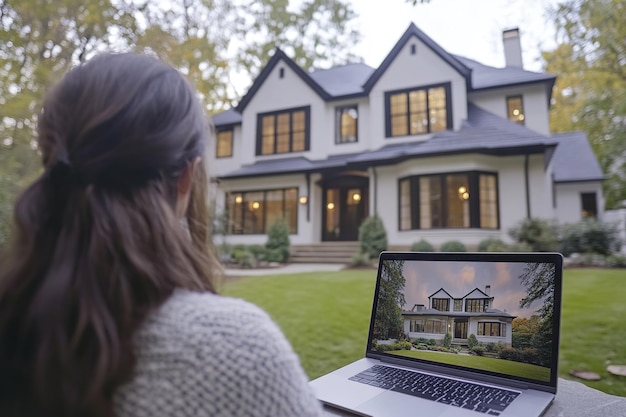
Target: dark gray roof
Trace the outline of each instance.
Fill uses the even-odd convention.
[[[242,120],[242,116],[239,112],[234,109],[230,109],[223,112],[216,114],[212,117],[213,123],[216,127],[222,126],[240,124]]]
[[[513,67],[498,68],[485,65],[471,59],[455,55],[456,59],[472,70],[471,79],[471,88],[474,90],[497,88],[506,86],[542,82],[554,83],[556,76],[548,73],[540,73],[528,71],[521,68]]]
[[[329,94],[335,98],[343,96],[359,95],[363,95],[365,92],[363,85],[368,79],[374,71],[374,68],[362,63],[354,63],[323,70],[317,70],[309,74],[311,78],[325,90]]]
[[[571,133],[556,134],[552,137],[557,140],[559,144],[556,149],[553,156],[553,166],[554,182],[561,182],[600,181],[604,179],[604,175],[588,141],[586,135],[582,132],[575,132]]]
[[[423,309],[425,310],[411,311],[403,311],[401,314],[404,316],[435,316],[458,317],[499,317],[514,318],[517,317],[510,314],[510,313],[495,309],[489,309],[484,312],[459,312],[441,311],[434,309]]]
[[[436,132],[429,140],[387,145],[377,150],[360,153],[334,156],[321,160],[310,160],[304,157],[296,157],[259,161],[236,170],[223,176],[224,179],[293,173],[315,172],[333,168],[364,167],[379,165],[388,165],[414,158],[448,154],[477,153],[499,155],[509,155],[533,153],[543,153],[557,145],[557,141],[483,110],[470,103],[468,120],[458,132],[450,131]]]

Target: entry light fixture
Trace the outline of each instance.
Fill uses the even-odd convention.
[[[352,197],[355,202],[359,202],[361,199],[361,195],[358,193],[354,193]]]
[[[257,210],[255,209],[259,209],[260,205],[261,204],[257,201],[253,201],[255,202],[252,202],[252,209]]]
[[[237,195],[235,198],[235,203],[237,204],[241,204],[243,200],[243,199],[241,195]]]
[[[331,202],[332,203],[328,203],[327,205],[327,209],[329,210],[333,210],[335,208],[335,204]]]
[[[307,196],[303,196],[305,195],[299,197],[299,203],[302,205],[306,205],[308,201],[308,200]]]

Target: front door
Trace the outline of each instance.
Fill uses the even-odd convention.
[[[467,330],[468,324],[467,320],[459,321],[461,320],[455,320],[454,327],[454,338],[457,339],[467,339]]]
[[[368,204],[367,197],[367,188],[356,186],[341,186],[343,187],[326,188],[324,198],[324,214],[323,241],[354,241],[358,240],[358,230],[360,225],[367,215]]]

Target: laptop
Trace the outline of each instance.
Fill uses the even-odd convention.
[[[344,367],[309,382],[317,396],[324,404],[364,416],[395,417],[402,415],[437,417],[465,416],[538,417],[548,408],[556,395],[562,279],[562,255],[557,253],[442,253],[382,252],[380,257],[365,357]]]

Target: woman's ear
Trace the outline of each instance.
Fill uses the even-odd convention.
[[[177,217],[181,218],[185,217],[188,208],[189,200],[196,169],[203,169],[201,162],[201,158],[197,157],[184,168],[178,180],[177,189],[177,197],[175,211]]]

